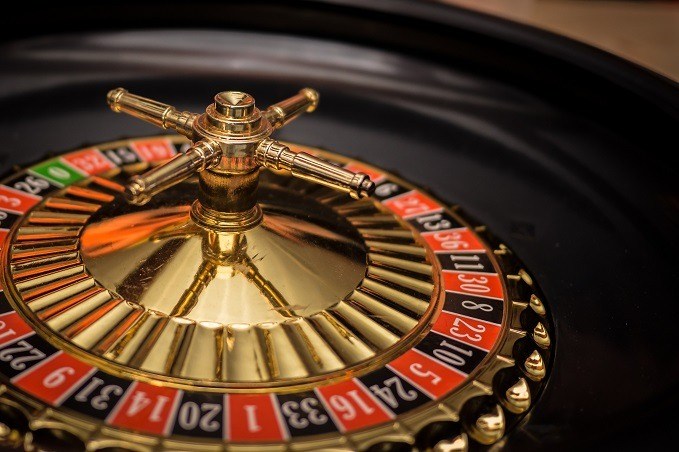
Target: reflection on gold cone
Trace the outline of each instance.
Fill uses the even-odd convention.
[[[33,279],[46,274],[54,274],[61,271],[72,271],[69,269],[79,268],[83,268],[80,260],[76,258],[77,255],[73,254],[73,258],[68,260],[54,261],[49,261],[41,265],[34,262],[30,265],[22,264],[13,266],[14,276],[15,280],[19,281],[27,279]]]
[[[384,350],[396,343],[400,338],[373,320],[342,300],[330,310],[356,333],[360,336],[376,350]]]
[[[97,190],[93,190],[74,185],[71,185],[66,190],[66,194],[79,198],[103,203],[107,203],[113,201],[114,196]]]
[[[30,214],[29,219],[29,223],[35,225],[49,225],[53,224],[68,225],[81,225],[86,223],[89,217],[88,215],[58,212],[46,211],[38,211]]]
[[[298,381],[330,375],[365,362],[393,346],[428,321],[424,315],[438,297],[427,255],[409,227],[368,200],[355,201],[326,188],[302,190],[306,197],[285,188],[288,179],[276,176],[277,185],[263,185],[260,195],[264,218],[260,225],[239,233],[215,232],[196,225],[190,217],[194,181],[189,180],[171,191],[159,194],[143,207],[123,203],[119,183],[98,176],[79,186],[72,186],[47,199],[18,230],[11,252],[13,278],[24,301],[49,327],[74,344],[121,366],[165,375],[174,379],[233,384]],[[301,189],[306,183],[294,182]]]
[[[77,239],[65,239],[67,240],[31,241],[26,241],[11,245],[12,262],[18,262],[30,259],[41,259],[50,256],[78,250],[79,243]]]
[[[16,236],[16,241],[45,240],[58,240],[78,237],[82,227],[72,226],[24,226],[19,229]]]
[[[92,258],[109,255],[116,251],[126,249],[147,241],[153,236],[171,231],[178,226],[186,224],[190,206],[181,206],[172,208],[159,209],[149,214],[145,212],[132,213],[108,221],[95,223],[88,226],[86,232],[81,239],[81,248],[83,255]]]
[[[68,320],[62,321],[68,324],[72,323],[79,318],[85,313],[90,311],[94,307],[90,306],[84,311],[75,315],[75,307],[80,305],[84,302],[93,303],[97,306],[106,301],[111,299],[110,294],[102,288],[96,287],[90,287],[85,290],[74,295],[49,305],[41,309],[37,304],[39,300],[35,300],[31,305],[38,313],[40,320],[49,320],[56,317],[66,318],[67,313],[71,316],[73,320],[69,322]],[[56,327],[57,330],[61,330],[64,327]]]
[[[45,207],[56,210],[61,210],[65,211],[93,213],[97,211],[101,208],[100,204],[91,203],[58,197],[54,197],[48,199],[45,203]]]
[[[380,323],[388,325],[399,332],[404,334],[413,329],[417,325],[417,320],[391,307],[387,304],[372,296],[359,290],[355,290],[350,296],[350,300],[369,313],[373,319]]]

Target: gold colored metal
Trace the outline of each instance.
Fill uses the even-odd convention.
[[[101,206],[97,204],[79,201],[66,198],[54,197],[47,200],[45,206],[57,210],[63,210],[69,212],[76,212],[95,213]]]
[[[432,452],[467,452],[468,448],[468,439],[466,434],[463,433],[451,439],[441,441],[436,444],[432,450]]]
[[[107,96],[107,101],[112,110],[116,112],[122,112],[139,118],[151,123],[164,129],[170,129],[185,136],[190,139],[193,138],[193,123],[198,115],[188,112],[178,112],[174,107],[156,101],[132,94],[122,88],[118,88],[109,92]]]
[[[533,294],[530,298],[530,305],[534,312],[541,316],[545,316],[546,315],[546,311],[542,302],[537,296]]]
[[[530,406],[532,401],[531,396],[530,389],[526,380],[527,379],[520,377],[517,382],[505,391],[505,398],[501,399],[504,405],[510,412],[518,414],[526,411]]]
[[[470,435],[478,442],[485,445],[493,444],[503,436],[505,431],[505,416],[503,411],[499,405],[494,405],[490,412],[480,415],[470,427]]]
[[[10,425],[7,423],[0,421],[0,447],[6,447],[10,450],[18,450],[22,444],[23,440],[23,435],[21,431],[14,426]],[[18,411],[17,408],[12,407],[10,408],[4,408],[6,409],[10,409]],[[7,402],[3,400],[0,400],[0,403],[6,404]]]
[[[257,225],[262,218],[261,211],[256,205],[257,169],[261,166],[280,171],[286,171],[294,176],[348,193],[356,199],[368,196],[374,191],[375,185],[364,173],[355,173],[303,152],[294,152],[287,146],[267,137],[275,130],[282,127],[303,113],[315,111],[319,101],[319,93],[309,88],[302,89],[297,95],[271,106],[263,113],[256,108],[254,97],[242,92],[228,91],[218,93],[202,115],[187,112],[179,113],[174,107],[132,94],[121,88],[110,91],[106,99],[114,112],[123,112],[161,127],[170,128],[192,140],[194,145],[184,153],[142,175],[134,176],[125,188],[130,202],[141,205],[149,201],[151,197],[197,173],[201,173],[199,198],[191,213],[197,224],[212,230],[225,232],[244,231]]]
[[[410,348],[428,331],[443,300],[439,265],[418,234],[374,199],[355,200],[321,186],[277,172],[218,173],[208,169],[154,196],[144,206],[125,203],[123,175],[147,169],[144,163],[120,172],[96,176],[55,192],[36,205],[10,232],[3,248],[3,287],[8,299],[40,336],[58,348],[109,373],[161,386],[221,393],[293,393],[361,375],[381,367]],[[370,428],[263,443],[223,443],[221,439],[160,436],[118,428],[76,412],[50,406],[11,385],[0,387],[0,407],[19,405],[30,427],[8,435],[35,449],[41,428],[72,435],[74,449],[178,450],[339,451],[365,450],[387,440],[414,447],[416,435],[433,422],[458,423],[447,440],[425,445],[426,450],[459,451],[497,442],[515,419],[504,415],[527,410],[541,387],[521,378],[504,392],[494,393],[494,376],[504,368],[519,368],[535,381],[544,380],[551,344],[540,344],[532,322],[527,336],[525,310],[530,306],[547,326],[545,306],[535,294],[534,282],[525,271],[504,275],[500,268],[518,268],[514,256],[505,246],[490,255],[506,294],[500,337],[488,356],[457,389],[425,405]],[[253,200],[258,181],[261,186],[255,211],[235,210],[225,220],[225,212],[194,201],[192,194],[202,186],[213,202],[220,202],[215,193],[244,189]],[[254,113],[254,100],[242,93],[220,96],[212,114],[246,118]],[[470,419],[465,414],[478,396],[501,404]],[[279,122],[277,109],[270,108],[241,129],[261,127],[266,115],[272,128]],[[515,342],[533,338],[540,347],[524,360]],[[233,136],[243,132],[235,124],[215,124]],[[309,148],[307,154],[322,155],[347,164],[346,159]],[[164,108],[168,126],[179,114]],[[472,229],[488,241],[484,227]],[[300,114],[304,107],[287,108]],[[252,221],[258,208],[261,220]]]
[[[320,99],[318,92],[310,88],[303,88],[299,94],[268,107],[263,115],[267,119],[274,129],[279,129],[300,115],[305,112],[310,113],[314,111],[317,107]]]
[[[195,144],[182,154],[178,154],[168,162],[151,170],[142,176],[136,175],[131,178],[126,188],[126,192],[133,203],[143,204],[149,201],[151,197],[175,184],[180,182],[195,173],[218,164],[221,155],[218,144],[209,140],[201,140]]]
[[[30,224],[39,225],[62,224],[84,224],[90,216],[80,214],[76,214],[56,212],[47,212],[43,211],[41,212],[36,212],[32,213],[29,220]]]
[[[292,175],[307,181],[316,183],[348,193],[352,198],[357,199],[369,196],[374,191],[375,186],[368,176],[362,173],[356,173],[328,163],[328,162],[303,152],[294,152],[287,146],[270,139],[265,139],[257,147],[255,155],[257,162],[261,165],[274,170],[288,170]]]
[[[551,340],[549,335],[544,325],[540,322],[538,322],[533,331],[533,339],[536,343],[538,345],[543,348],[548,348],[551,344]]]
[[[533,380],[539,380],[543,379],[546,374],[546,367],[543,358],[537,350],[534,350],[524,363],[527,376]]]
[[[415,338],[430,322],[442,295],[432,258],[405,223],[370,200],[354,200],[303,180],[266,172],[253,178],[261,181],[259,205],[261,222],[228,231],[223,212],[205,212],[207,208],[192,198],[199,182],[192,177],[138,205],[126,203],[118,182],[122,174],[98,178],[56,192],[32,211],[14,239],[35,244],[41,252],[27,255],[14,246],[10,252],[13,285],[30,311],[67,346],[86,351],[86,358],[96,357],[99,364],[123,374],[129,373],[183,387],[192,386],[266,389],[288,385],[303,386],[379,365]],[[55,238],[76,238],[76,253],[62,247],[52,250]],[[234,115],[246,116],[252,100],[245,97],[228,111]],[[73,198],[88,199],[93,207],[73,213]],[[366,245],[367,237],[378,240],[369,254]],[[390,251],[389,244],[407,247],[404,253]],[[49,226],[33,225],[41,218],[50,218]],[[168,167],[160,165],[151,176]],[[248,217],[239,218],[241,227]]]

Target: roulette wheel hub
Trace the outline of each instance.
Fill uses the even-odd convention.
[[[363,242],[370,234],[364,226],[377,224],[384,234],[408,239],[413,233],[394,216],[380,212],[373,202],[351,203],[351,198],[335,191],[315,196],[304,195],[316,181],[352,194],[358,200],[375,191],[367,175],[343,169],[304,152],[292,152],[289,147],[268,138],[273,129],[316,107],[319,94],[309,89],[260,113],[250,95],[239,92],[221,92],[202,116],[191,113],[177,114],[175,108],[117,90],[108,93],[109,102],[113,111],[125,111],[153,123],[181,132],[194,141],[187,150],[144,174],[133,176],[123,190],[128,202],[109,202],[88,221],[81,234],[80,254],[85,268],[109,295],[130,303],[154,324],[154,335],[191,335],[189,350],[173,347],[154,352],[151,358],[131,360],[139,369],[160,372],[170,380],[188,378],[226,384],[292,382],[298,386],[304,378],[329,378],[375,355],[375,350],[355,345],[355,334],[334,329],[327,311],[367,295],[357,291],[368,272],[370,262]],[[417,292],[419,297],[393,290],[393,296],[419,316],[408,316],[396,311],[384,311],[396,328],[388,331],[365,318],[357,327],[379,350],[391,348],[403,338],[410,339],[428,324],[440,294],[425,259],[391,257],[393,261],[424,276],[390,275]],[[122,338],[117,346],[105,351],[102,344],[86,343],[92,353],[120,361],[141,353]],[[268,180],[260,187],[260,165],[301,178],[294,187]],[[322,322],[330,330],[313,330],[311,322]],[[289,329],[299,330],[298,342],[289,339]],[[181,182],[197,172],[199,183]]]

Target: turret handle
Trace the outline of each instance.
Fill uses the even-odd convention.
[[[300,115],[305,112],[310,113],[314,111],[318,105],[320,96],[317,91],[310,88],[304,88],[296,95],[270,106],[265,110],[264,115],[268,120],[274,129],[279,129]]]
[[[353,172],[335,165],[327,161],[303,152],[294,152],[287,146],[272,139],[266,139],[261,142],[256,151],[255,158],[259,164],[271,169],[289,171],[293,176],[347,193],[354,199],[358,199],[372,195],[375,189],[375,185],[366,174]]]
[[[177,155],[170,160],[141,175],[132,176],[125,188],[126,197],[134,204],[142,205],[146,203],[156,194],[188,178],[196,173],[216,165],[221,157],[221,152],[218,144],[207,140],[202,140],[197,142],[184,153]]]
[[[186,153],[176,156],[169,161],[131,179],[126,188],[127,199],[136,204],[142,204],[161,191],[172,186],[201,171],[209,170],[214,177],[202,181],[218,178],[235,178],[254,171],[260,166],[287,171],[296,177],[342,191],[357,199],[369,196],[374,192],[375,185],[366,174],[352,172],[306,153],[293,151],[288,147],[268,137],[272,131],[282,127],[305,112],[315,111],[319,101],[319,94],[311,88],[303,88],[298,94],[272,105],[262,112],[256,108],[254,98],[246,93],[235,91],[225,91],[216,95],[213,102],[201,116],[190,112],[179,112],[175,107],[130,93],[121,87],[108,92],[107,101],[113,111],[126,113],[160,127],[174,130],[192,140],[194,144]],[[218,198],[222,195],[221,186],[217,183],[209,195]],[[248,178],[241,178],[243,184],[247,184]],[[255,211],[254,206],[246,211]]]
[[[108,104],[113,111],[118,113],[122,112],[134,117],[138,118],[164,129],[171,129],[193,140],[195,138],[194,133],[193,124],[198,115],[190,112],[180,112],[173,106],[130,93],[121,87],[108,92],[107,99]]]

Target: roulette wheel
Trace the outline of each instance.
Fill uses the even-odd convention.
[[[402,451],[527,450],[647,447],[669,443],[674,427],[679,361],[672,333],[677,291],[677,166],[673,154],[679,117],[679,91],[676,84],[620,59],[561,37],[474,13],[430,3],[337,1],[211,5],[136,5],[113,15],[108,8],[19,10],[11,19],[18,32],[4,38],[0,52],[0,102],[3,178],[0,187],[1,284],[0,321],[0,441],[7,450],[173,451],[320,450]]]

